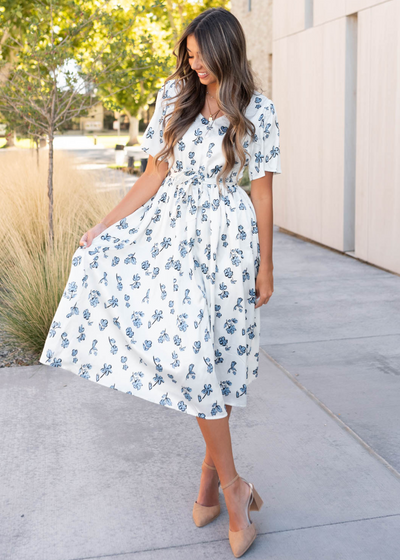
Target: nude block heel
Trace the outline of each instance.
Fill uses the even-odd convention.
[[[259,511],[263,505],[263,501],[258,493],[255,489],[253,484],[246,481],[241,477],[240,478],[250,486],[250,491],[246,506],[246,512],[249,525],[240,531],[231,531],[229,528],[229,540],[232,551],[235,557],[238,558],[242,556],[249,548],[254,541],[257,535],[254,523],[250,518],[250,510]],[[224,486],[220,486],[223,490],[232,484],[239,477],[238,473],[229,483]]]
[[[250,510],[255,511],[260,511],[261,508],[264,502],[254,487],[254,485],[252,490],[253,494],[253,499],[250,506]]]
[[[199,503],[195,500],[192,513],[193,519],[197,527],[202,527],[206,525],[212,521],[219,516],[220,512],[220,504],[215,505],[211,506],[205,506]],[[216,470],[216,468],[211,466],[204,462],[202,463],[211,470]],[[220,481],[218,481],[218,486],[220,486]]]

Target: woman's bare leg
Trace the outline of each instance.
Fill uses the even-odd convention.
[[[230,482],[237,474],[234,462],[231,441],[229,426],[229,414],[225,417],[220,419],[210,420],[197,418],[198,423],[201,430],[209,453],[216,468],[222,487]],[[249,487],[239,476],[234,483],[224,490],[224,494],[230,520],[229,527],[232,531],[237,531],[244,528],[248,525],[246,512],[244,507],[250,493]]]
[[[219,501],[218,472],[202,465],[202,474],[201,476],[199,493],[197,498],[197,502],[205,506],[217,505]],[[211,466],[215,466],[211,454],[207,445],[206,448],[204,462]],[[232,408],[231,404],[226,406],[229,419]]]
[[[204,461],[211,466],[215,466],[210,452],[208,447],[206,444],[206,451]],[[232,409],[232,406],[230,405],[226,405],[226,407],[228,415],[228,420],[229,420]],[[211,470],[209,469],[208,469],[209,471]]]

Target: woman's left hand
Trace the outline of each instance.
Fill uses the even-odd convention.
[[[256,303],[255,308],[257,308],[268,302],[274,290],[273,272],[273,268],[270,267],[266,268],[262,268],[260,267],[257,275],[255,284],[256,296],[258,300]]]

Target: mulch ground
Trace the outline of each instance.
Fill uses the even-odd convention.
[[[36,354],[30,353],[6,341],[0,326],[0,368],[9,367],[13,367],[33,365],[40,365],[39,358],[40,356]]]

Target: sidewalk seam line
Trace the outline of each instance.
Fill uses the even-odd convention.
[[[324,527],[327,527],[336,525],[352,523],[359,522],[395,517],[399,517],[400,513],[395,514],[390,514],[365,518],[354,519],[352,520],[340,521],[322,524],[300,527],[271,531],[263,533],[258,533],[259,535],[263,535],[279,533],[286,532]]]
[[[309,344],[318,343],[343,341],[352,340],[360,340],[376,338],[385,337],[396,336],[400,336],[400,333],[387,333],[389,334],[373,335],[369,336],[349,337],[326,339],[309,340],[301,341],[285,342],[281,342],[271,343],[270,346],[282,346],[302,344]]]
[[[226,538],[221,538],[204,541],[198,541],[198,542],[167,546],[168,547],[161,547],[124,552],[93,556],[77,557],[70,560],[94,560],[100,558],[107,558],[126,555],[128,554],[133,555],[172,549],[188,547],[205,544],[228,541],[230,539]],[[400,512],[396,514],[390,514],[386,515],[335,522],[294,528],[263,532],[257,532],[257,536],[262,536],[294,531],[326,527],[343,524],[367,521],[378,519],[382,519],[400,516]]]
[[[260,349],[271,362],[275,365],[294,383],[321,408],[338,423],[340,427],[346,431],[376,459],[380,462],[400,481],[400,473],[367,443],[351,428],[331,410],[313,393],[303,385],[285,368],[280,364],[260,346]]]

